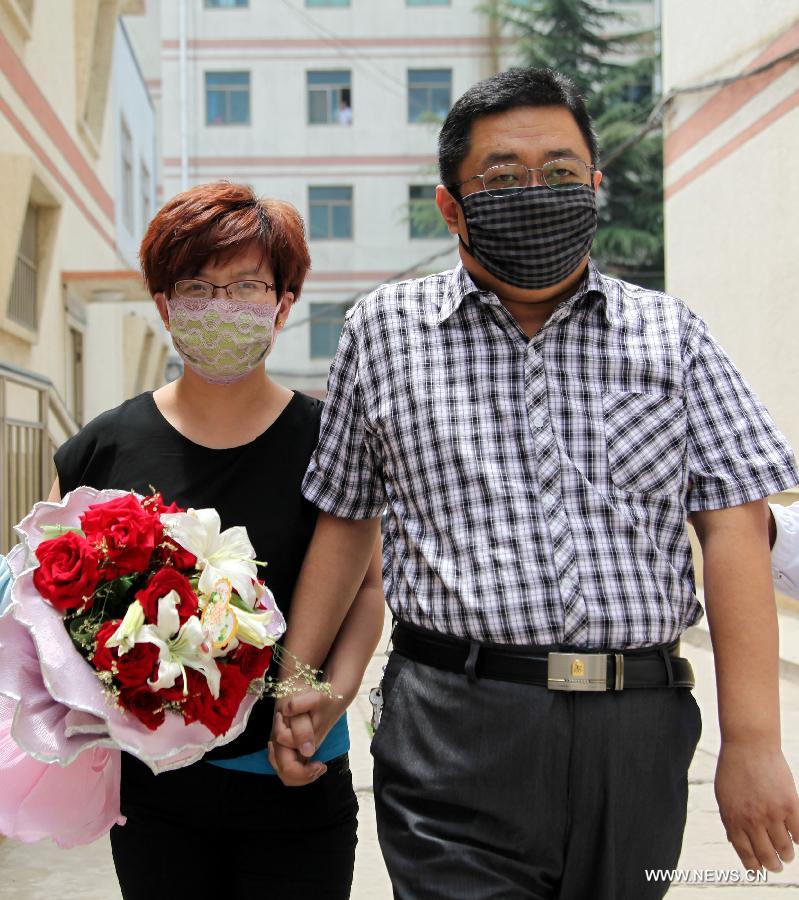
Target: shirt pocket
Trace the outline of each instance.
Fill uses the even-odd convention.
[[[681,398],[658,394],[624,391],[612,391],[603,394],[603,415],[611,482],[618,488],[629,493],[661,494],[673,493],[682,484],[686,454],[686,412]]]

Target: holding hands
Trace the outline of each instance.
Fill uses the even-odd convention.
[[[269,760],[286,786],[302,786],[311,783],[323,775],[327,768],[324,763],[310,759],[319,748],[332,727],[345,712],[352,698],[335,696],[331,698],[311,690],[277,701],[274,718],[272,736],[268,750]]]

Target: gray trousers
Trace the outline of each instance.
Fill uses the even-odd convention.
[[[391,654],[383,681],[384,712],[372,745],[378,836],[397,899],[406,900],[653,900],[664,896],[669,884],[647,882],[644,869],[675,868],[680,854],[687,804],[687,771],[701,732],[700,712],[687,689],[648,689],[611,693],[563,693],[536,686],[485,679],[469,682],[466,676],[440,670]]]

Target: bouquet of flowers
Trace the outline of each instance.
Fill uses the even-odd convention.
[[[0,809],[0,832],[26,841],[49,835],[64,847],[92,840],[122,819],[119,813],[119,750],[131,752],[157,772],[188,765],[216,746],[230,741],[244,730],[253,703],[269,687],[264,677],[286,624],[270,592],[258,578],[255,553],[242,526],[221,531],[220,517],[214,509],[187,510],[165,505],[158,494],[145,498],[133,493],[80,487],[57,503],[40,502],[16,528],[24,542],[8,557],[13,576],[9,604],[0,618]],[[290,678],[317,685],[316,672],[300,665]]]

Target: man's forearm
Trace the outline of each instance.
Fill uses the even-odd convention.
[[[292,600],[290,622],[284,642],[285,647],[303,662],[319,668],[326,659],[356,594],[364,579],[379,533],[380,519],[356,520],[340,519],[320,512],[316,527],[304,561]]]
[[[780,730],[778,666],[778,626],[770,568],[768,541],[761,512],[747,509],[751,504],[732,510],[719,511],[711,527],[698,528],[703,549],[705,599],[716,664],[721,733],[724,741],[761,743],[779,747]],[[718,514],[731,513],[726,523]]]

